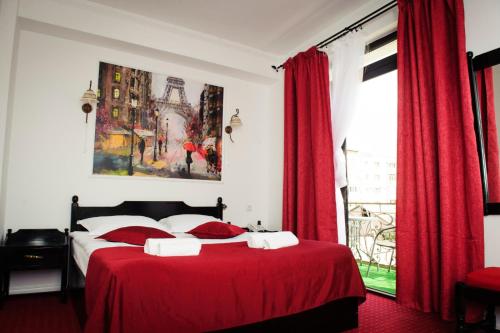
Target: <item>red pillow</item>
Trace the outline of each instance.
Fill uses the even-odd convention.
[[[128,227],[124,227],[116,229],[95,238],[103,239],[110,242],[121,242],[135,245],[139,245],[143,246],[148,238],[174,238],[176,237],[162,230],[148,227],[140,226],[132,226]]]
[[[214,221],[205,223],[187,232],[187,233],[191,234],[198,238],[207,239],[222,239],[231,238],[239,235],[245,232],[245,230],[237,226],[228,224],[227,223],[217,222]]]

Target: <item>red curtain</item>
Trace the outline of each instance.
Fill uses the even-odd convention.
[[[466,59],[463,0],[399,0],[398,39],[398,130],[397,198],[396,216],[397,222],[397,300],[400,304],[426,312],[439,312],[444,319],[453,319],[453,290],[455,282],[464,278],[466,273],[484,266],[483,206],[480,172],[473,123],[473,117]]]
[[[299,238],[337,242],[336,212],[334,178],[333,149],[329,87],[329,68],[327,55],[313,47],[307,51],[300,53],[285,63],[285,117],[284,160],[283,209],[283,229],[294,232]]]
[[[488,181],[488,193],[490,202],[500,202],[500,161],[495,110],[493,73],[492,66],[475,72],[478,90],[478,96],[480,104],[483,132],[483,136],[485,147]]]

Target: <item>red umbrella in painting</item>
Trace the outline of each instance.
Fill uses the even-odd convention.
[[[186,154],[187,172],[190,177],[190,165],[193,161],[191,156],[192,152],[196,151],[196,146],[191,142],[188,141],[183,144],[183,148],[186,150]]]
[[[188,141],[184,143],[183,147],[186,151],[191,152],[197,151],[196,150],[196,149],[195,145],[191,142]]]

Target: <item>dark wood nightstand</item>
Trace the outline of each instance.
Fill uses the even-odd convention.
[[[10,272],[16,270],[28,270],[61,269],[61,300],[66,301],[68,285],[68,262],[69,240],[68,229],[63,233],[56,229],[21,229],[14,233],[9,228],[7,236],[1,249],[3,282],[0,293],[3,298],[9,295]]]
[[[257,221],[257,226],[252,228],[251,226],[244,227],[243,229],[247,231],[248,232],[258,232],[262,233],[271,232],[278,232],[275,230],[269,230],[262,228],[262,224],[260,220]]]

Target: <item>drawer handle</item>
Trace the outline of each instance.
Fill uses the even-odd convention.
[[[30,259],[39,260],[45,258],[42,256],[38,255],[34,255],[26,254],[28,255],[24,255],[25,260],[26,259]]]

